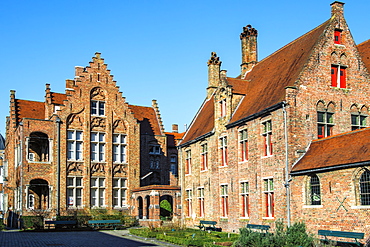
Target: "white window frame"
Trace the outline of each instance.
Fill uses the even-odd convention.
[[[240,161],[243,162],[248,160],[248,131],[247,129],[243,129],[239,131],[239,146],[240,150],[239,155],[240,153]]]
[[[228,217],[229,209],[229,200],[228,189],[229,191],[228,184],[226,183],[224,184],[220,184],[220,190],[221,208],[221,218],[226,218]]]
[[[83,179],[82,177],[72,176],[68,176],[67,179],[67,207],[82,207],[83,191]],[[71,181],[72,181],[72,183],[68,183]]]
[[[192,189],[186,189],[186,196],[185,200],[187,205],[187,212],[186,217],[191,217],[192,215]]]
[[[91,136],[90,140],[91,144],[91,161],[96,162],[105,162],[105,147],[106,143],[105,139],[106,133],[102,132],[91,132]],[[95,136],[98,138],[93,140],[93,136]]]
[[[198,194],[199,210],[199,216],[200,218],[204,218],[205,216],[205,204],[204,187],[199,187],[197,188]]]
[[[91,189],[90,193],[91,199],[91,206],[94,207],[105,207],[105,182],[106,182],[104,177],[92,177],[90,182],[91,184]],[[95,181],[97,182],[92,182]]]
[[[228,164],[228,155],[227,140],[227,136],[221,136],[219,139],[220,145],[219,150],[220,148],[221,160],[221,166],[227,166]]]
[[[83,159],[83,131],[79,130],[67,130],[67,159],[73,161],[82,161]]]
[[[127,140],[126,142],[127,136],[124,134],[119,134],[115,133],[117,134],[113,134],[113,162],[116,163],[127,163]]]
[[[185,163],[186,161],[185,167],[186,165],[185,170],[185,175],[187,175],[191,174],[191,164],[192,162],[191,151],[190,149],[185,151],[186,153],[186,158]]]
[[[118,208],[127,207],[127,182],[128,182],[127,178],[115,178],[114,176],[113,181],[113,206],[114,208]]]
[[[247,181],[240,181],[240,191],[242,212],[242,218],[249,218],[250,210],[250,204],[249,187],[249,182]],[[246,185],[248,186],[245,186]]]
[[[201,146],[201,171],[205,171],[208,170],[208,143],[203,143]]]
[[[272,122],[271,120],[267,120],[263,122],[262,123],[263,127],[263,131],[262,135],[264,138],[264,156],[270,156],[273,154],[272,145]]]
[[[275,202],[274,193],[274,181],[273,177],[266,177],[268,178],[263,178],[263,193],[265,197],[264,202],[265,200],[265,217],[263,218],[273,218],[275,213],[274,212],[274,206]],[[270,181],[272,181],[272,187],[271,189],[271,185]],[[267,184],[267,188],[266,186]]]
[[[105,101],[93,100],[91,100],[91,115],[94,116],[105,116]]]

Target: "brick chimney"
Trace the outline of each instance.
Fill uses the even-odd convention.
[[[345,3],[337,1],[336,1],[331,4],[331,16],[337,15],[338,16],[343,16],[344,9],[344,5]]]
[[[243,31],[240,35],[241,43],[242,55],[241,74],[242,78],[243,78],[246,72],[252,69],[255,64],[257,64],[258,59],[257,54],[257,35],[258,33],[256,29],[252,28],[251,24],[246,26],[247,27],[243,27]]]
[[[174,133],[178,133],[178,125],[176,124],[172,124],[172,132]]]
[[[207,94],[207,98],[209,98],[217,87],[219,86],[220,82],[220,71],[221,63],[222,63],[217,56],[216,52],[212,52],[211,54],[211,58],[208,61],[208,81]]]

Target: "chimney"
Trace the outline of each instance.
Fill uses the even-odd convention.
[[[252,69],[255,64],[257,64],[258,59],[257,54],[257,35],[258,33],[256,29],[252,28],[251,24],[246,26],[247,27],[243,27],[243,31],[240,35],[241,42],[242,56],[241,72],[242,78],[243,78],[246,72]]]
[[[331,16],[333,17],[335,15],[339,16],[343,16],[344,9],[344,5],[345,3],[337,1],[336,1],[331,4]]]
[[[217,87],[219,86],[220,80],[220,67],[222,62],[221,62],[217,56],[216,52],[212,52],[211,54],[211,58],[208,61],[208,81],[207,94],[207,98],[209,98]]]
[[[174,133],[178,133],[178,125],[176,124],[172,124],[172,132]]]

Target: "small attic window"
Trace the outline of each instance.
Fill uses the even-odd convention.
[[[342,44],[342,30],[336,29],[334,32],[334,43],[337,44]]]

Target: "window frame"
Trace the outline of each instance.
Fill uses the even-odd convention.
[[[229,201],[228,188],[228,184],[220,184],[220,190],[221,208],[221,218],[228,218],[229,212]]]
[[[191,174],[191,164],[192,160],[191,153],[191,149],[185,151],[186,156],[185,161],[185,175],[187,175]]]
[[[90,137],[90,157],[92,162],[105,162],[106,160],[105,155],[106,157],[106,133],[104,132],[91,132]],[[97,140],[92,140],[93,134],[97,136]],[[101,135],[103,136],[103,140],[100,139]],[[97,159],[94,158],[96,155]],[[98,148],[93,148],[96,147]]]
[[[240,156],[240,160],[241,162],[248,161],[248,156],[249,152],[248,147],[248,131],[247,129],[243,129],[239,131],[239,143],[240,153],[239,151]]]
[[[67,160],[70,161],[83,161],[83,131],[81,130],[74,130],[71,129],[67,130]],[[80,133],[80,139],[77,139],[77,133]],[[70,133],[72,133],[72,138],[70,138]]]
[[[127,163],[127,136],[126,134],[114,133],[112,137],[112,144],[113,148],[112,149],[113,156],[112,158],[114,163]],[[116,141],[118,138],[119,142]],[[117,150],[118,152],[115,151]]]
[[[273,134],[272,129],[272,120],[270,119],[262,122],[263,127],[263,131],[262,135],[264,138],[264,156],[269,156],[273,155],[273,151],[272,134]]]
[[[209,170],[208,169],[208,143],[204,143],[202,144],[201,145],[201,153],[200,151],[201,157],[201,166],[200,170],[203,171]]]
[[[104,177],[92,177],[90,180],[90,203],[91,207],[99,208],[106,207],[106,202],[105,198],[106,190],[106,178]],[[93,184],[92,182],[93,180],[97,181],[97,182]],[[92,192],[95,191],[95,193]],[[95,204],[94,202],[95,200]]]
[[[127,187],[128,180],[127,178],[117,177],[113,177],[112,184],[112,204],[113,208],[122,208],[127,207],[128,198],[127,200],[128,185]],[[115,181],[118,181],[116,187]],[[117,193],[117,196],[114,194]]]
[[[90,106],[91,108],[91,115],[94,116],[98,116],[100,117],[105,116],[105,101],[95,100],[91,100]]]
[[[228,153],[227,140],[227,136],[225,135],[219,138],[219,146],[221,162],[221,167],[229,166],[228,165]]]
[[[263,191],[265,199],[265,217],[268,218],[274,218],[274,180],[271,176],[270,178],[264,178],[263,181]],[[271,182],[272,184],[272,189],[271,186]]]
[[[335,125],[334,122],[334,112],[325,111],[319,110],[317,110],[317,135],[318,139],[324,138],[329,136],[333,135],[333,129]],[[320,117],[320,114],[322,114],[322,117]],[[318,121],[322,119],[324,121]],[[329,122],[328,120],[329,118]]]
[[[187,205],[186,212],[187,212],[186,217],[191,217],[192,215],[192,189],[186,189],[186,199],[185,197],[186,205]]]
[[[225,98],[219,101],[220,109],[220,116],[221,118],[226,116],[227,114],[227,102]]]
[[[359,112],[352,112],[351,115],[351,131],[360,129],[368,127],[367,126],[367,118],[368,116]],[[354,120],[355,118],[355,123],[354,123],[353,119]]]
[[[204,218],[205,216],[205,200],[204,187],[200,187],[196,190],[198,190],[198,200],[199,212],[199,216],[200,218]]]
[[[337,88],[346,89],[347,87],[347,81],[346,76],[347,78],[347,71],[346,73],[347,66],[346,66],[339,64],[332,64],[331,67],[331,86]]]
[[[242,207],[241,216],[243,218],[249,218],[250,212],[250,207],[249,188],[249,182],[247,181],[241,181],[240,184],[240,188],[241,206]]]
[[[370,206],[370,171],[366,169],[365,169],[360,176],[358,181],[359,191],[359,202],[361,206]]]
[[[67,176],[66,187],[67,187],[67,191],[66,195],[67,199],[67,207],[70,208],[75,208],[82,207],[83,195],[83,177],[77,176]],[[72,183],[69,183],[68,179],[72,179]],[[77,181],[78,180],[81,182],[77,183]],[[71,202],[72,199],[72,204]]]
[[[321,194],[321,183],[319,177],[315,174],[313,174],[308,177],[310,177],[309,184],[309,196],[308,201],[309,205],[316,206],[322,205]]]

